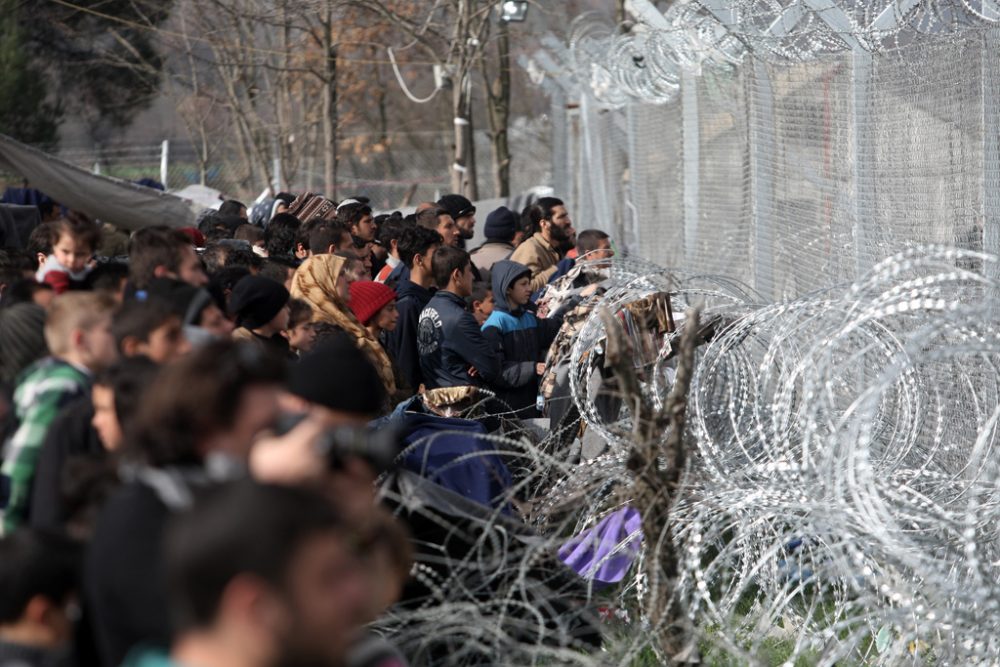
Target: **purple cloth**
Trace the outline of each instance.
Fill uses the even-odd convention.
[[[638,554],[642,542],[641,517],[638,511],[630,507],[625,507],[609,514],[595,526],[572,538],[561,547],[558,553],[561,560],[584,578],[600,585],[609,585],[622,580]],[[611,556],[620,547],[620,551]]]

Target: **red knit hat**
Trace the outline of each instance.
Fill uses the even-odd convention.
[[[371,319],[385,306],[397,297],[396,292],[382,283],[367,281],[359,281],[350,284],[350,297],[349,306],[363,326],[367,326]]]

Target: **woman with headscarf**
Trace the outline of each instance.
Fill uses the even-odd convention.
[[[309,258],[297,269],[292,281],[291,295],[306,302],[313,308],[313,322],[325,322],[335,325],[351,338],[359,349],[363,350],[376,368],[390,398],[396,395],[396,387],[391,361],[381,344],[357,319],[347,305],[350,297],[349,280],[344,271],[347,260],[343,257],[330,254],[321,254]]]

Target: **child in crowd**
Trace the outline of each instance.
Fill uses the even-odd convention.
[[[537,417],[536,403],[540,376],[544,370],[544,358],[561,325],[561,317],[543,319],[537,318],[528,305],[531,297],[531,269],[522,264],[502,259],[494,265],[491,274],[495,299],[495,309],[482,327],[483,334],[502,361],[502,370],[505,387],[498,388],[498,396],[521,418]]]
[[[130,301],[116,314],[111,328],[119,351],[124,357],[145,356],[158,364],[165,364],[187,353],[190,349],[190,345],[184,335],[181,317],[173,311],[168,303],[160,299],[150,298],[144,301]]]
[[[289,299],[289,316],[288,327],[283,334],[288,339],[290,350],[298,356],[312,349],[316,336],[312,318],[313,312],[308,303],[299,299]]]
[[[25,529],[0,540],[0,665],[21,666],[25,667],[71,665],[71,642],[73,634],[73,610],[79,585],[79,567],[82,556],[80,546],[68,539]]]
[[[471,310],[479,326],[482,327],[493,312],[494,308],[494,297],[491,287],[485,282],[482,281],[474,283],[471,299]]]
[[[396,308],[396,293],[390,288],[381,283],[369,281],[361,281],[350,284],[350,299],[349,306],[362,325],[366,327],[375,339],[380,340],[383,331],[391,332],[395,329],[398,319],[398,312]]]
[[[9,495],[3,514],[3,531],[7,535],[23,523],[28,514],[31,487],[39,453],[49,428],[63,406],[72,400],[89,392],[92,374],[99,372],[116,360],[117,352],[112,331],[112,314],[116,304],[112,296],[103,293],[79,292],[66,294],[55,299],[47,315],[44,334],[51,356],[42,359],[25,371],[14,395],[15,410],[19,426],[8,443],[7,456],[0,471],[9,485]]]
[[[90,219],[72,213],[69,217],[58,219],[51,227],[51,252],[39,268],[36,277],[38,281],[50,284],[58,295],[70,289],[71,285],[83,283],[90,270],[89,263],[100,241],[100,230]]]
[[[233,290],[230,301],[230,310],[237,318],[237,329],[233,334],[234,340],[244,340],[256,342],[285,356],[292,357],[289,341],[283,334],[289,327],[289,292],[280,284],[270,279],[259,276],[247,276],[238,282]]]

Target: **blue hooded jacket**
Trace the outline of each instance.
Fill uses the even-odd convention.
[[[548,350],[562,324],[562,317],[539,318],[533,313],[530,306],[512,309],[506,298],[507,290],[522,276],[530,276],[531,272],[526,265],[507,260],[496,262],[491,272],[495,309],[481,329],[495,353],[500,357],[504,383],[511,389],[497,389],[498,396],[521,418],[537,417],[536,403],[539,379],[536,370],[537,363],[544,361]]]

